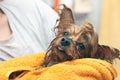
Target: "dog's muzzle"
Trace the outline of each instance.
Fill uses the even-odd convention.
[[[66,46],[64,47],[70,46],[71,42],[72,41],[68,38],[64,37],[65,38],[62,38],[60,42],[61,46]]]

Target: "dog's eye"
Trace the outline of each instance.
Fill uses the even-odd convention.
[[[69,34],[69,32],[63,32],[63,36],[68,36]]]
[[[84,44],[82,43],[77,43],[77,48],[81,50],[84,50],[85,48]]]

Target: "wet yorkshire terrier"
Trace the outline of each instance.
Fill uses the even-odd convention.
[[[43,64],[37,68],[35,69],[37,69],[53,65],[54,64],[66,61],[75,60],[73,59],[88,58],[95,58],[105,60],[111,62],[109,63],[113,63],[113,60],[116,58],[120,59],[120,52],[119,50],[114,48],[110,48],[109,46],[101,45],[98,44],[98,36],[93,27],[92,24],[87,21],[86,21],[80,26],[75,25],[74,19],[73,16],[71,9],[67,8],[65,5],[61,5],[63,6],[63,9],[61,9],[60,18],[58,22],[59,22],[56,28],[55,29],[56,33],[56,37],[51,43],[45,56]],[[24,71],[19,71],[21,72],[14,72],[10,74],[9,80],[14,80],[14,78],[15,78],[23,72]]]
[[[98,36],[94,29],[93,25],[87,21],[83,21],[85,22],[80,26],[75,25],[74,19],[73,16],[71,9],[70,9],[64,5],[62,5],[63,9],[60,10],[60,19],[58,20],[58,24],[56,28],[55,29],[56,34],[56,38],[52,41],[45,56],[44,62],[43,65],[47,67],[48,66],[61,62],[77,59],[84,58],[95,58],[105,60],[111,62],[109,63],[113,63],[113,60],[116,58],[120,59],[120,51],[117,49],[109,47],[110,46],[100,45],[98,43]]]

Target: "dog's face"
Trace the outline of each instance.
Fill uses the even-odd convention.
[[[98,55],[97,53],[101,54],[100,49],[104,48],[102,47],[101,46],[100,48],[98,44],[98,36],[93,27],[92,24],[87,21],[86,21],[80,26],[75,25],[72,13],[72,11],[64,5],[62,6],[64,7],[61,11],[60,17],[58,25],[55,30],[56,32],[56,37],[51,43],[49,47],[49,49],[45,57],[45,62],[43,63],[47,66],[49,63],[52,64],[57,63],[69,60],[77,59],[82,58],[102,58],[106,56],[104,55]],[[99,48],[99,50],[98,50],[98,46]]]
[[[93,29],[93,27],[90,23],[86,22],[85,21],[84,25],[80,26],[82,27],[78,26],[74,25],[75,24],[70,24],[65,27],[67,28],[63,28],[60,32],[60,27],[59,29],[59,33],[57,33],[56,38],[52,41],[51,46],[52,54],[55,54],[57,56],[57,60],[62,61],[75,59],[87,57],[93,56],[90,54],[92,54],[97,51],[96,50],[98,43],[97,45],[98,41],[98,38],[96,33]]]

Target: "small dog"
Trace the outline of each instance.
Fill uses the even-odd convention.
[[[116,58],[120,59],[120,52],[119,50],[114,48],[110,48],[109,46],[101,45],[98,44],[98,36],[94,29],[92,24],[87,21],[84,22],[80,27],[76,25],[75,24],[73,16],[71,9],[67,8],[64,4],[63,7],[62,11],[61,9],[60,17],[58,25],[55,29],[56,33],[56,37],[51,43],[45,56],[44,63],[43,65],[46,66],[46,67],[57,63],[66,61],[71,60],[82,58],[94,58],[101,59],[111,62],[109,63],[113,63],[113,60]]]
[[[56,36],[56,37],[51,43],[46,54],[44,59],[44,63],[35,70],[45,67],[50,66],[54,64],[62,62],[76,59],[85,58],[95,58],[105,60],[111,62],[109,63],[113,63],[113,60],[116,58],[120,59],[120,52],[119,50],[114,48],[110,48],[109,46],[101,45],[98,44],[98,36],[93,27],[92,24],[87,21],[85,21],[81,27],[80,27],[76,25],[75,24],[73,16],[71,9],[67,8],[64,4],[63,6],[63,10],[62,8],[61,12],[58,26],[54,29],[57,31]],[[24,71],[19,71],[21,72],[14,72],[9,76],[9,80],[13,80],[23,72]]]

